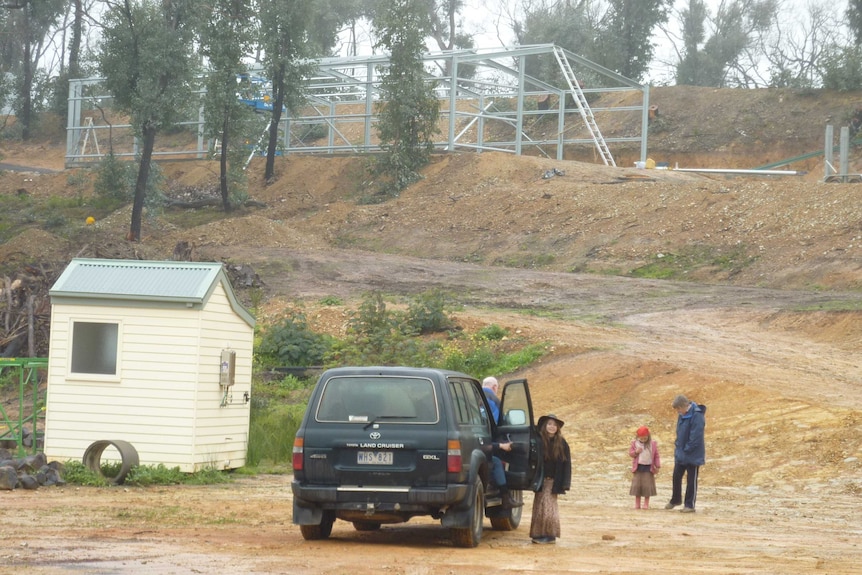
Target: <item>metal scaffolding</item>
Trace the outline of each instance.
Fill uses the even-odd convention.
[[[18,402],[16,411],[9,412],[0,404],[0,415],[7,430],[0,434],[0,445],[13,444],[19,456],[23,456],[29,451],[34,454],[41,450],[41,441],[44,424],[46,397],[39,391],[48,362],[47,358],[0,358],[0,385],[18,385]]]
[[[474,49],[429,53],[424,56],[428,79],[440,101],[439,137],[434,146],[437,152],[470,151],[496,151],[566,159],[569,154],[592,150],[597,160],[615,166],[611,149],[615,143],[640,143],[640,159],[646,160],[649,88],[551,43],[491,50]],[[371,154],[380,150],[376,135],[377,105],[385,99],[379,87],[389,61],[387,56],[318,59],[314,74],[306,80],[306,103],[292,115],[284,114],[279,127],[280,154]],[[70,79],[65,166],[70,167],[96,163],[111,149],[116,157],[136,157],[139,147],[127,119],[111,109],[111,96],[104,91],[101,78]],[[176,137],[157,136],[154,159],[198,159],[210,156],[216,144],[203,138],[202,88],[189,92],[187,119],[177,126],[188,136],[180,146],[166,140],[183,141]],[[255,108],[261,117],[260,129],[246,139],[250,150],[260,150],[259,134],[270,124],[267,80],[255,69],[238,86],[237,97]],[[625,126],[616,137],[603,136],[598,124],[614,121]],[[597,106],[610,93],[615,105]]]

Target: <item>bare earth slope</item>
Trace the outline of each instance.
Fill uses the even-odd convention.
[[[732,178],[498,154],[437,156],[421,181],[394,200],[375,205],[360,204],[361,159],[282,157],[275,184],[262,186],[258,159],[250,166],[250,197],[264,204],[200,226],[180,229],[168,215],[148,221],[141,244],[124,242],[130,214],[124,209],[67,238],[33,226],[0,246],[1,262],[48,261],[74,256],[169,258],[178,242],[193,243],[195,258],[251,264],[266,286],[261,320],[289,306],[301,306],[317,328],[340,334],[347,310],[368,289],[396,295],[419,293],[436,286],[449,289],[466,305],[455,317],[464,326],[500,325],[531,340],[552,342],[554,352],[522,374],[530,380],[536,410],[560,415],[573,452],[575,487],[562,501],[563,538],[552,548],[529,544],[529,494],[520,530],[496,533],[488,525],[477,550],[452,549],[442,529],[427,519],[364,534],[338,522],[329,542],[305,542],[290,521],[290,476],[245,477],[228,486],[91,489],[61,488],[0,493],[0,573],[215,573],[230,570],[252,573],[379,573],[457,575],[477,572],[664,573],[679,570],[708,574],[857,573],[862,556],[859,506],[862,495],[862,389],[860,293],[862,278],[862,184],[822,184],[822,157],[788,167],[809,172],[806,176]],[[841,120],[856,105],[852,95],[660,89],[651,92],[662,122],[650,140],[650,157],[685,167],[753,168],[823,147],[823,125]],[[669,403],[678,392],[707,405],[707,464],[702,470],[697,514],[687,515],[661,509],[669,497],[675,417]],[[631,510],[627,447],[634,430],[645,423],[658,439],[664,463],[651,511]],[[76,193],[67,173],[8,172],[0,175],[0,195],[23,189],[34,199]],[[62,150],[48,142],[40,149],[3,149],[4,161],[44,168],[62,168]],[[211,186],[218,166],[209,162],[166,165],[175,182],[189,189]],[[685,282],[624,277],[643,266],[674,262]],[[344,306],[321,306],[320,299],[341,297]],[[849,171],[859,173],[860,157],[853,152]],[[37,537],[22,525],[39,525]],[[618,165],[632,166],[624,151]],[[565,174],[542,178],[554,168]]]

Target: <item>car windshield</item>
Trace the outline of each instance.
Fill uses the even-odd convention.
[[[437,422],[438,416],[438,406],[431,380],[425,378],[372,376],[344,376],[332,378],[325,382],[316,413],[316,420],[323,421],[365,424],[378,423],[410,423],[425,424]]]

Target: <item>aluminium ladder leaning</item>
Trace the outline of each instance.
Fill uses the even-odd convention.
[[[594,116],[577,79],[566,56],[563,48],[555,46],[553,51],[556,59],[572,93],[581,115],[588,130],[603,160],[605,165],[616,166],[615,162],[595,120]]]

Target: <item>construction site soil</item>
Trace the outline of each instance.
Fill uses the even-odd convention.
[[[452,316],[468,333],[495,323],[526,341],[548,342],[551,352],[516,375],[529,378],[535,409],[562,417],[573,458],[574,488],[561,499],[562,536],[554,546],[532,545],[527,526],[532,497],[526,493],[525,524],[510,533],[487,529],[477,549],[455,549],[437,523],[425,518],[364,533],[337,521],[330,540],[306,542],[291,521],[290,474],[238,477],[228,485],[96,488],[71,486],[0,492],[0,573],[215,573],[368,574],[569,573],[856,574],[862,557],[862,365],[862,183],[824,183],[824,137],[825,125],[846,126],[862,93],[722,90],[677,87],[652,89],[651,101],[660,111],[650,130],[648,157],[673,168],[750,169],[798,157],[780,168],[795,175],[756,176],[635,168],[639,150],[611,147],[619,167],[607,167],[581,151],[564,160],[499,153],[455,153],[435,156],[420,181],[386,203],[363,204],[364,158],[291,156],[277,158],[275,183],[264,185],[262,158],[248,166],[250,206],[223,215],[217,207],[196,209],[202,225],[191,225],[192,211],[173,209],[145,221],[142,242],[127,243],[130,207],[56,233],[30,221],[0,246],[4,275],[35,264],[61,269],[71,256],[169,259],[182,241],[195,259],[249,265],[262,281],[261,323],[291,307],[302,308],[314,329],[340,335],[360,296],[374,289],[395,298],[441,287],[463,304]],[[63,168],[64,138],[46,138],[26,144],[3,141],[0,195],[25,195],[35,202],[93,194],[78,183],[91,175]],[[696,514],[662,509],[669,498],[676,415],[669,403],[680,392],[707,406],[707,463],[701,470]],[[651,510],[633,510],[627,445],[640,425],[649,425],[664,460]],[[201,161],[164,164],[173,192],[184,198],[212,195],[218,163]],[[859,175],[862,157],[853,147],[846,172]],[[608,139],[628,128],[599,123]],[[673,279],[656,279],[662,269],[674,272]]]

